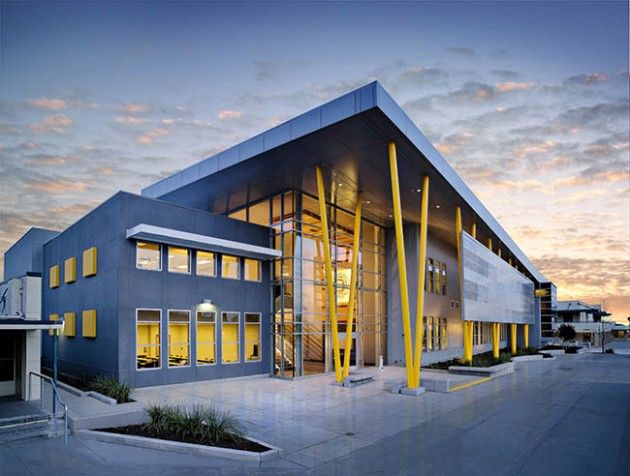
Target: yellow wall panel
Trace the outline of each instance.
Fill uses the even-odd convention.
[[[64,263],[64,283],[71,283],[76,281],[76,257],[71,257],[66,259]]]
[[[82,268],[82,275],[85,277],[94,276],[97,272],[97,247],[92,247],[83,251]]]
[[[84,310],[82,313],[82,333],[83,337],[94,338],[96,337],[96,310]]]
[[[76,333],[76,316],[75,312],[64,312],[64,318],[63,335],[70,337],[75,337]]]
[[[57,314],[50,314],[49,316],[49,320],[52,321],[58,321],[59,319],[59,315]],[[49,329],[49,335],[52,336],[54,335],[55,331],[54,329]]]
[[[60,272],[59,265],[55,265],[50,268],[49,283],[49,287],[52,288],[59,288],[60,276],[59,277]]]
[[[222,363],[234,363],[240,361],[239,352],[239,348],[238,325],[234,324],[223,324],[222,329]]]

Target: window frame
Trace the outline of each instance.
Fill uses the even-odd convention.
[[[258,345],[259,347],[259,356],[257,360],[249,360],[244,352],[243,356],[245,364],[250,363],[258,363],[262,362],[262,312],[257,311],[253,312],[245,311],[243,314],[243,323],[244,327],[243,344],[244,342],[243,351],[245,352],[248,341],[247,338],[247,324],[246,315],[249,314],[257,315],[259,319],[258,323],[259,333]]]
[[[242,363],[241,354],[242,350],[241,345],[241,317],[242,313],[239,311],[221,311],[221,365],[229,365],[240,364]],[[225,314],[238,314],[237,329],[237,354],[238,360],[233,362],[226,362],[223,360],[224,354],[223,325],[224,327],[223,316]],[[226,323],[229,325],[235,325],[232,323]]]
[[[195,276],[198,276],[208,278],[217,278],[217,267],[218,259],[219,255],[215,252],[211,251],[201,250],[195,249]],[[199,274],[199,253],[205,253],[213,255],[213,274]]]
[[[234,255],[226,254],[222,254],[221,257],[221,278],[224,279],[230,279],[236,281],[240,281],[241,279],[241,257]],[[225,276],[224,271],[224,260],[225,256],[236,258],[237,262],[237,277],[235,277]]]
[[[262,282],[262,261],[258,259],[254,258],[243,257],[243,280],[249,282]],[[247,264],[246,264],[248,260],[256,263],[258,272],[257,275],[257,279],[248,279],[247,276],[246,268]]]
[[[166,245],[167,263],[167,272],[175,274],[192,275],[192,249],[184,247],[172,245]],[[187,271],[183,271],[171,270],[170,265],[170,250],[171,248],[183,250],[187,250],[188,264]]]
[[[166,337],[167,345],[166,344],[167,352],[167,369],[186,368],[191,367],[192,363],[192,353],[191,330],[191,313],[190,309],[172,309],[168,308],[166,313],[167,315],[167,333]],[[184,312],[188,313],[188,365],[171,366],[170,363],[170,344],[171,346],[170,337],[170,312]]]
[[[195,360],[195,367],[204,367],[213,366],[218,364],[218,342],[217,338],[218,330],[218,322],[217,311],[195,311]],[[204,314],[207,313],[213,313],[215,318],[214,325],[214,363],[199,363],[198,355],[199,343],[200,343],[199,336],[199,322],[198,320],[199,314]],[[205,323],[201,325],[209,325]],[[202,344],[206,344],[203,341]]]
[[[136,250],[135,263],[136,269],[144,271],[161,272],[163,268],[163,244],[153,242],[140,240],[136,240],[135,249]],[[159,265],[158,269],[155,269],[140,267],[138,261],[138,251],[139,247],[137,246],[141,243],[145,243],[150,244],[157,245],[159,249],[158,253],[159,255]]]
[[[153,371],[162,369],[162,342],[163,338],[162,321],[162,309],[154,308],[135,308],[135,341],[136,367],[136,371]],[[157,311],[160,317],[158,327],[160,331],[160,341],[159,345],[160,353],[157,367],[143,368],[138,367],[138,311]],[[147,320],[142,322],[148,322]]]

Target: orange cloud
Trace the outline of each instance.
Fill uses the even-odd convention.
[[[221,110],[217,115],[218,119],[221,120],[230,120],[240,118],[242,115],[242,113],[238,111],[232,110]]]
[[[167,135],[169,135],[169,131],[165,129],[161,128],[155,128],[137,137],[136,142],[142,145],[150,145],[158,139]]]
[[[129,125],[138,125],[147,122],[147,119],[134,116],[130,116],[126,115],[128,116],[118,116],[115,118],[115,122],[122,124]]]
[[[56,115],[47,117],[40,123],[35,123],[30,125],[30,130],[35,133],[40,134],[46,133],[63,134],[67,128],[71,126],[73,123],[72,119],[68,116],[64,115]]]
[[[120,108],[125,112],[131,114],[143,113],[147,111],[148,107],[138,103],[128,103],[124,105]]]
[[[526,90],[530,89],[534,87],[535,83],[531,82],[516,82],[509,81],[496,84],[496,88],[501,92],[508,92],[520,90]]]
[[[35,181],[27,184],[27,188],[36,191],[54,194],[63,194],[71,192],[82,193],[88,190],[89,185],[87,182],[66,180],[54,180],[52,181]]]
[[[56,111],[69,108],[69,105],[67,100],[56,98],[47,98],[43,97],[36,99],[30,99],[27,101],[30,106],[34,108],[47,110],[52,111]]]

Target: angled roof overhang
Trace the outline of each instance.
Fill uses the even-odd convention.
[[[237,256],[241,256],[262,259],[271,259],[281,257],[282,255],[281,251],[273,249],[236,241],[223,239],[206,235],[191,233],[173,229],[144,224],[139,224],[126,230],[126,239],[144,240],[169,245],[193,248],[201,250],[232,254]]]
[[[407,222],[418,223],[421,177],[427,173],[430,178],[429,230],[454,244],[454,207],[461,206],[466,230],[476,221],[479,235],[498,239],[506,250],[517,260],[538,283],[548,282],[470,189],[378,82],[373,82],[170,176],[144,189],[142,195],[219,213],[224,213],[262,198],[290,189],[316,194],[314,167],[319,164],[325,169],[328,199],[344,209],[353,210],[357,190],[363,191],[365,217],[383,226],[392,226],[392,202],[386,144],[393,140],[397,146],[403,219]]]

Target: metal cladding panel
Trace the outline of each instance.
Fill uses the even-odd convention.
[[[463,314],[464,320],[471,321],[496,322],[524,324],[535,324],[535,309],[534,286],[532,282],[471,236],[462,231],[462,239],[463,281],[464,285],[463,300]]]

